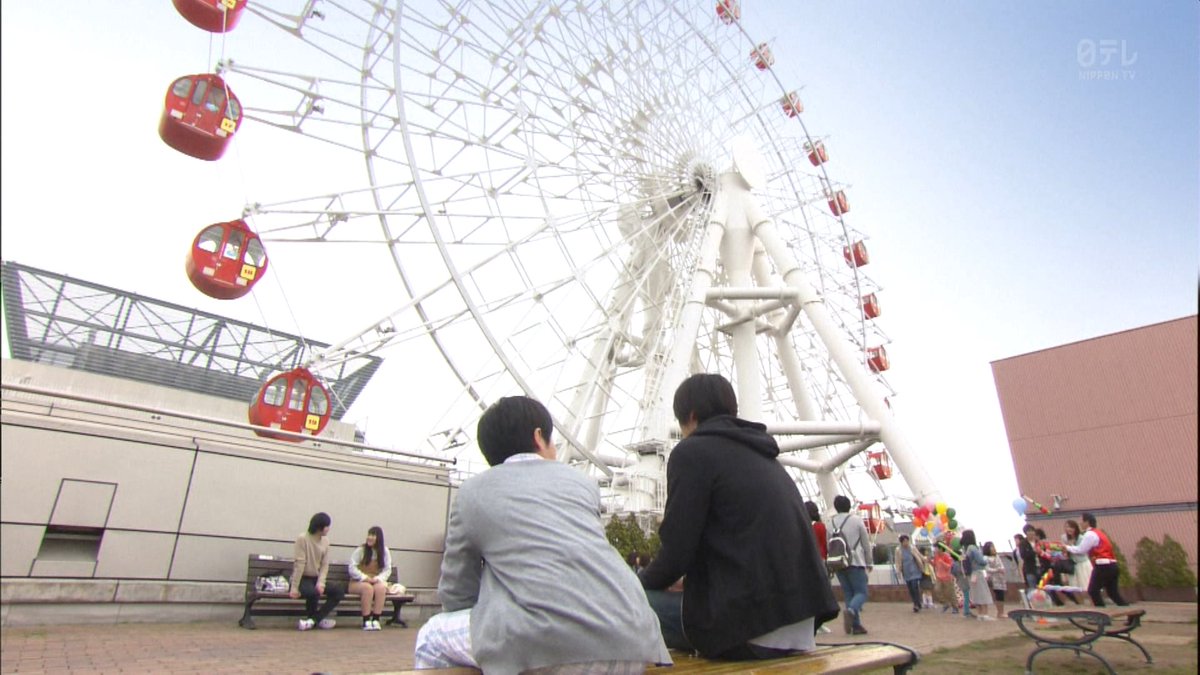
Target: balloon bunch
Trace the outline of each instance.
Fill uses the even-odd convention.
[[[952,532],[958,529],[958,523],[955,518],[956,510],[948,506],[945,502],[941,502],[930,499],[926,504],[913,510],[912,516],[914,528],[923,528],[933,537],[941,537],[947,532]]]

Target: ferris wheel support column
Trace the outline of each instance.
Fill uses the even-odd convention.
[[[931,497],[938,497],[938,491],[893,418],[882,397],[876,392],[863,364],[835,326],[820,296],[807,280],[790,254],[770,219],[766,217],[752,200],[747,200],[752,227],[778,269],[787,271],[782,275],[786,283],[799,291],[802,308],[863,410],[881,425],[880,436],[897,467],[919,504]]]
[[[789,387],[793,395],[798,412],[802,419],[815,420],[820,418],[815,405],[804,384],[799,359],[786,333],[777,333],[775,337],[776,351],[780,359]],[[828,471],[820,471],[815,474],[823,503],[823,511],[827,512],[833,509],[833,499],[838,493],[836,472],[841,469],[835,468]],[[815,452],[821,454],[826,461],[832,459],[834,453],[826,446]]]
[[[727,206],[724,235],[721,242],[720,253],[728,285],[735,288],[744,288],[752,286],[751,269],[755,247],[744,196],[749,194],[748,187],[739,173],[727,172],[720,176],[719,190],[731,192],[731,198],[726,202]],[[738,416],[751,421],[762,422],[761,398],[761,388],[756,341],[756,327],[753,321],[741,321],[730,329],[732,341],[738,399]],[[732,301],[739,312],[744,311],[754,302],[744,299]]]
[[[718,191],[714,194],[711,215],[702,240],[695,274],[692,280],[688,298],[682,309],[657,398],[658,402],[651,416],[648,438],[666,439],[674,391],[687,375],[706,300],[706,294],[716,278],[716,263],[726,225],[728,202],[723,191]]]

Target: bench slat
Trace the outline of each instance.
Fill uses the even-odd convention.
[[[717,661],[692,656],[672,651],[674,666],[652,667],[646,672],[673,675],[677,673],[700,674],[751,673],[813,675],[821,673],[842,674],[859,673],[890,667],[896,668],[912,665],[915,661],[915,654],[901,647],[883,644],[848,644],[821,647],[811,652],[797,656],[779,659],[756,661]],[[445,675],[479,675],[478,669],[457,667],[437,669],[397,671],[375,675],[420,675],[434,673]]]

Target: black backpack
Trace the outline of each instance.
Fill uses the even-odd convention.
[[[827,546],[826,567],[829,572],[834,573],[845,570],[849,567],[850,553],[848,544],[842,532],[842,528],[848,519],[848,517],[843,520],[842,526],[835,528],[829,538]]]

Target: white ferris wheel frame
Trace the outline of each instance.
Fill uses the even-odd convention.
[[[704,206],[698,193],[686,196],[687,214],[699,209],[705,214],[702,233],[694,240],[695,272],[681,294],[670,350],[664,345],[640,366],[648,371],[640,438],[657,451],[638,455],[635,463],[596,451],[606,408],[611,405],[607,390],[617,370],[638,364],[618,348],[635,298],[656,292],[670,273],[657,239],[647,233],[679,227],[685,210],[660,188],[657,194],[630,195],[616,216],[630,248],[607,310],[617,317],[596,338],[568,403],[556,416],[556,428],[566,440],[564,460],[581,455],[616,487],[633,486],[624,508],[635,511],[662,508],[662,470],[671,445],[668,392],[693,369],[702,319],[708,311],[723,314],[726,321],[717,328],[729,338],[742,416],[765,422],[771,432],[781,436],[781,463],[813,475],[827,508],[839,491],[839,476],[844,464],[878,441],[884,444],[913,495],[902,497],[918,505],[939,494],[865,367],[865,342],[856,350],[846,338],[847,327],[832,318],[818,284],[811,281],[753,191],[763,171],[753,150],[735,149],[735,169],[718,173],[711,166]],[[482,410],[490,392],[477,391],[471,374],[457,365],[453,348],[442,342],[439,328],[450,322],[427,311],[425,304],[433,295],[454,289],[465,309],[453,321],[470,320],[522,392],[536,397],[539,393],[489,324],[489,311],[478,303],[470,287],[473,272],[557,226],[552,218],[508,242],[508,247],[463,266],[450,251],[438,205],[417,170],[423,161],[414,144],[421,140],[410,127],[410,95],[405,89],[408,44],[402,39],[405,2],[396,2],[393,9],[376,3],[362,51],[361,81],[340,84],[361,87],[361,100],[341,103],[359,111],[363,146],[366,150],[372,208],[335,208],[331,199],[323,208],[255,205],[247,208],[247,214],[309,213],[327,219],[330,230],[351,217],[377,219],[409,300],[317,356],[328,363],[379,350],[412,335],[394,328],[396,318],[414,312],[462,387]],[[366,100],[380,89],[370,73],[390,50],[392,85],[390,99],[419,213],[446,268],[446,279],[421,289],[409,277],[390,218],[397,212],[383,197],[370,138],[380,112]],[[807,320],[862,411],[857,420],[823,420],[822,403],[812,398],[792,333],[801,314]],[[296,130],[338,98],[319,88],[340,83],[296,74],[248,67],[228,61],[221,68],[285,86],[300,94],[302,103],[291,115]],[[763,384],[757,376],[763,357],[756,337],[768,334],[795,410],[795,419],[762,419]],[[298,15],[288,16],[252,6],[254,12],[305,41],[306,23],[318,16],[316,0],[309,0]],[[817,200],[832,193],[833,184],[823,162],[816,167],[820,189]],[[858,268],[851,265],[854,296],[862,294]],[[562,10],[552,3],[538,3],[538,9],[550,16]],[[780,92],[787,92],[773,68],[765,72]],[[796,118],[805,141],[814,142],[800,116]],[[834,215],[848,243],[850,239],[842,214]],[[689,20],[677,6],[666,5],[681,22]],[[732,27],[753,45],[739,21]],[[529,114],[518,102],[516,114],[524,121]],[[521,21],[531,30],[533,11]]]

